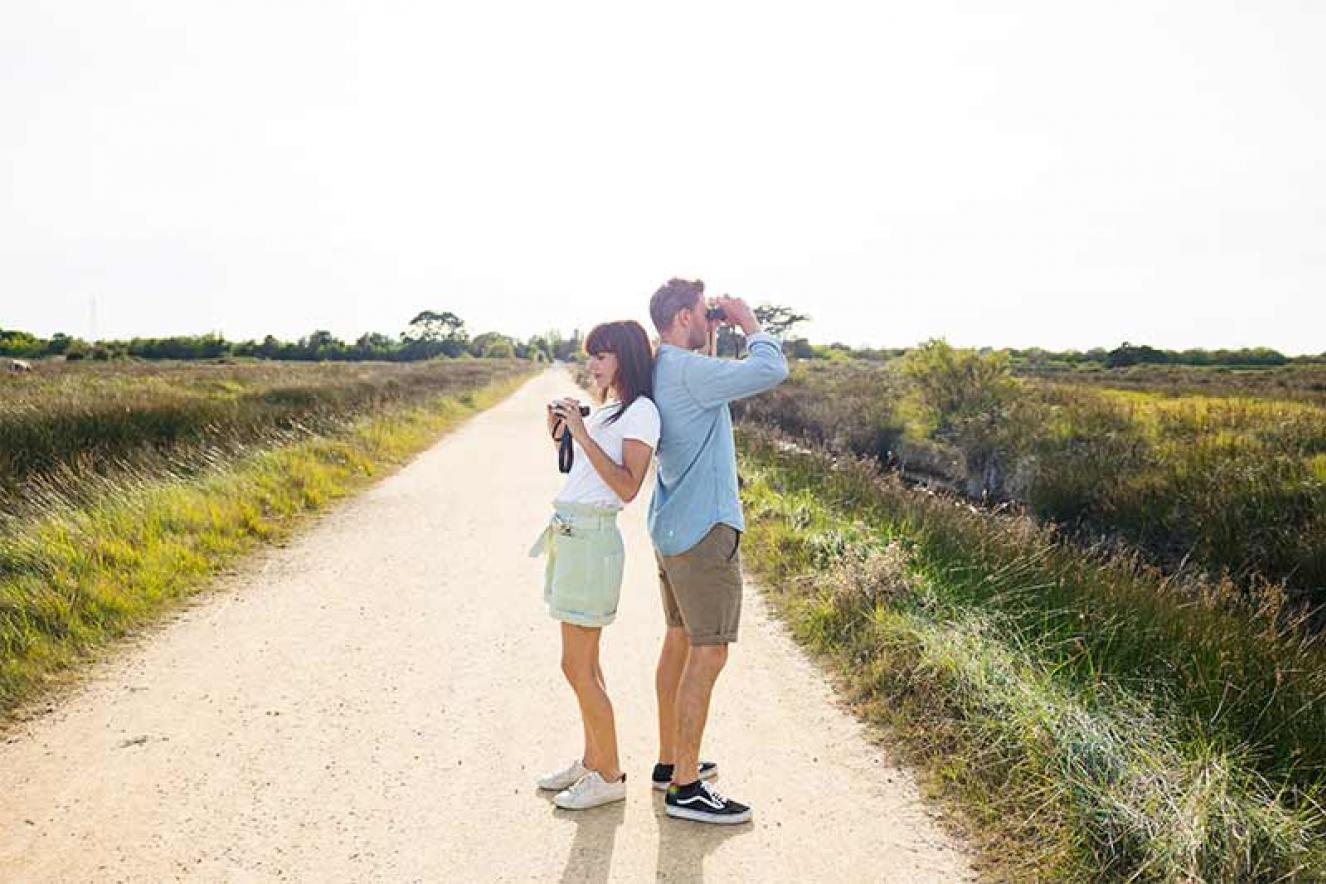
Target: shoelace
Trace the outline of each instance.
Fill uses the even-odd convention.
[[[726,806],[728,800],[715,788],[705,781],[700,781],[700,788],[706,792],[710,797],[722,805]]]
[[[593,774],[591,773],[585,775],[572,786],[571,791],[572,795],[578,797],[583,793],[591,788],[590,782]]]

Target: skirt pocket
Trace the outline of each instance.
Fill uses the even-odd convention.
[[[624,549],[619,531],[615,530],[588,532],[576,531],[569,535],[552,534],[554,546],[549,564],[545,592],[546,601],[556,611],[571,615],[577,615],[591,620],[610,617],[616,612],[624,568]]]

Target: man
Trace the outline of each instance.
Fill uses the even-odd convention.
[[[711,305],[723,309],[723,318],[709,318],[702,282],[673,279],[653,295],[649,310],[661,338],[654,369],[654,398],[663,424],[657,450],[657,482],[649,508],[649,529],[654,543],[667,629],[655,678],[659,709],[659,762],[653,774],[654,787],[667,789],[665,812],[670,816],[718,824],[742,823],[751,819],[751,808],[722,796],[706,782],[717,766],[698,759],[713,686],[726,661],[729,644],[737,640],[742,590],[739,545],[744,523],[740,505],[729,402],[771,389],[786,378],[788,370],[779,339],[763,332],[751,309],[740,299],[720,297]],[[749,355],[743,360],[725,360],[695,352],[707,348],[721,324],[737,325],[745,333]]]

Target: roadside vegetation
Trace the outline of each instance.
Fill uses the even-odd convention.
[[[1326,402],[1315,387],[1326,389],[1326,370],[1298,365],[1260,370],[1254,380],[1216,368],[1153,366],[1089,373],[1091,380],[1019,376],[1007,354],[954,349],[943,342],[932,342],[888,363],[799,361],[788,382],[766,396],[734,406],[734,416],[751,423],[774,427],[805,443],[869,458],[907,478],[948,488],[989,505],[1019,506],[1087,543],[1119,542],[1173,571],[1198,570],[1215,580],[1227,578],[1249,595],[1286,591],[1297,604],[1320,605],[1326,601]],[[1260,395],[1282,390],[1290,391],[1283,399]]]
[[[1047,359],[1043,353],[962,350],[934,340],[891,359],[797,359],[788,382],[767,394],[735,404],[748,531],[747,558],[798,639],[822,657],[863,716],[877,723],[978,834],[990,877],[1023,880],[1281,881],[1326,879],[1326,652],[1322,646],[1326,573],[1326,368],[1257,350],[1220,358],[1263,361],[1256,369],[1136,347],[1082,360]]]
[[[984,843],[988,875],[1000,879],[1210,881],[1320,880],[1326,873],[1321,795],[1326,768],[1326,664],[1318,639],[1290,609],[1270,594],[1250,598],[1226,581],[1177,579],[1119,550],[1086,549],[1027,515],[994,514],[949,495],[927,493],[879,471],[877,463],[795,443],[784,434],[748,425],[739,431],[747,524],[746,561],[758,574],[795,634],[829,664],[861,714],[886,728],[893,744],[922,767],[933,790],[954,801]]]
[[[1,721],[110,641],[152,619],[201,587],[243,552],[289,535],[307,514],[355,491],[429,445],[459,421],[501,399],[536,369],[531,361],[509,359],[460,359],[411,364],[68,364],[30,374],[0,377],[0,704]]]

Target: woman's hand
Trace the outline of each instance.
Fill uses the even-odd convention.
[[[587,428],[579,411],[580,405],[579,401],[573,398],[565,398],[557,401],[554,413],[564,422],[566,427],[571,433],[573,439],[583,444],[588,435]]]
[[[554,440],[560,440],[561,436],[564,430],[559,431],[558,427],[562,422],[561,417],[556,413],[552,404],[546,405],[548,431]]]

